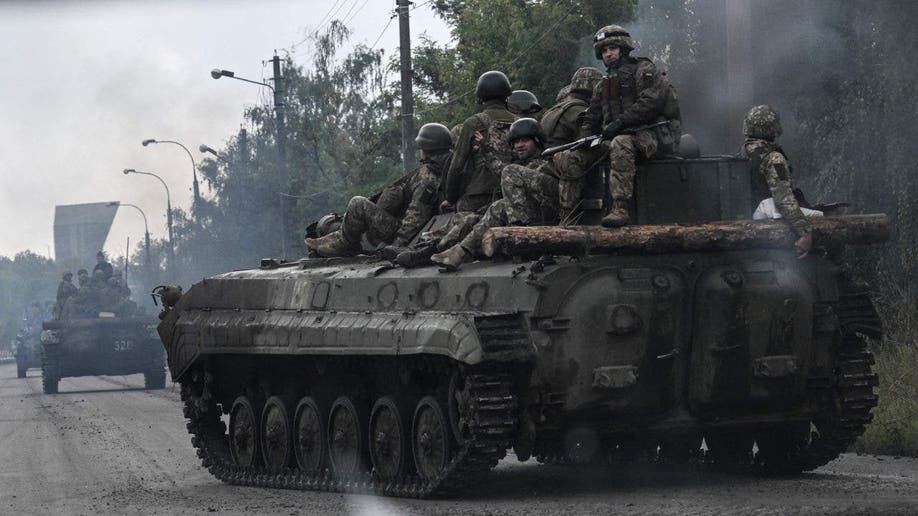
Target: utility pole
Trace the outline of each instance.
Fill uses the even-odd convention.
[[[411,54],[411,42],[409,22],[409,6],[413,3],[409,0],[396,0],[399,21],[400,41],[401,96],[401,109],[402,151],[405,174],[413,170],[415,166],[414,141],[415,136],[414,119]]]
[[[285,108],[284,99],[284,83],[281,73],[281,65],[279,56],[275,53],[271,61],[273,66],[274,96],[274,105],[277,129],[276,142],[278,153],[280,177],[280,192],[287,192],[289,185],[287,166],[286,143]],[[282,259],[286,259],[287,237],[286,222],[287,216],[284,197],[279,195],[280,224],[282,255]]]

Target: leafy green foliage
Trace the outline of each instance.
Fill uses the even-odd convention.
[[[52,261],[29,251],[17,253],[14,258],[0,257],[0,349],[8,350],[21,325],[23,313],[32,302],[38,302],[43,306],[48,302],[54,302],[57,284],[60,279]]]

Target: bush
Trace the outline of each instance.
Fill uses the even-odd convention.
[[[874,345],[876,360],[876,370],[879,376],[879,405],[874,411],[874,420],[853,447],[855,452],[918,457],[918,368],[918,305],[902,288],[886,281],[876,302],[886,331],[885,341]]]

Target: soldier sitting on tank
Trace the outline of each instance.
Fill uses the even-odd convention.
[[[612,201],[611,211],[601,220],[604,226],[621,226],[629,223],[637,161],[675,152],[679,137],[680,116],[677,99],[670,83],[650,59],[633,57],[629,54],[635,47],[634,41],[625,29],[617,25],[609,25],[599,30],[593,37],[593,45],[596,57],[604,62],[608,73],[595,88],[584,124],[585,134],[602,134],[606,142],[598,148],[609,155],[610,165],[609,187]],[[670,122],[650,129],[633,131],[636,128],[659,122]],[[630,129],[634,134],[622,134]]]
[[[508,134],[508,140],[514,151],[515,157],[514,162],[504,167],[501,174],[502,198],[491,204],[482,217],[461,241],[446,250],[431,257],[432,261],[441,265],[447,270],[454,270],[480,253],[482,237],[487,228],[514,225],[554,224],[557,220],[558,192],[557,173],[551,161],[540,157],[545,145],[544,135],[538,121],[531,118],[522,118],[513,123]]]
[[[507,99],[507,107],[509,111],[518,117],[529,117],[538,119],[542,108],[536,96],[531,92],[527,90],[514,90]]]
[[[791,184],[790,167],[784,150],[774,141],[783,133],[778,113],[768,105],[761,105],[752,108],[744,118],[743,127],[745,139],[741,154],[751,160],[753,168],[752,179],[753,198],[757,200],[766,200],[771,199],[778,215],[788,221],[797,237],[794,247],[798,257],[803,258],[809,253],[812,247],[812,228],[796,198]],[[809,210],[816,214],[822,214],[814,210]]]
[[[356,196],[351,199],[343,217],[341,228],[321,237],[305,239],[306,245],[317,254],[324,257],[353,256],[361,252],[361,239],[365,235],[371,244],[390,243],[399,247],[405,246],[430,219],[435,212],[439,199],[438,195],[442,174],[449,161],[452,142],[449,130],[441,124],[432,123],[422,126],[415,141],[420,151],[421,165],[403,181],[384,189],[375,203],[366,197]]]
[[[603,74],[597,68],[584,67],[577,70],[573,75],[570,83],[567,87],[565,96],[545,112],[541,120],[542,129],[545,135],[547,148],[569,143],[581,137],[582,126],[586,112],[589,107],[593,89],[602,80]],[[572,215],[580,203],[583,193],[584,177],[596,160],[589,149],[564,151],[553,156],[554,163],[559,175],[559,205],[561,222],[572,221]]]
[[[111,277],[113,273],[113,268],[111,264],[107,261],[104,251],[99,250],[96,256],[97,258],[97,263],[93,269],[93,274],[94,276],[96,271],[101,271],[105,280]]]
[[[60,318],[64,306],[68,299],[76,295],[77,289],[72,282],[73,273],[68,271],[63,274],[62,280],[57,289],[56,302],[54,306],[53,315],[55,319]]]

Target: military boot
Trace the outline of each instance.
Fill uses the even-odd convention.
[[[472,258],[471,254],[464,248],[460,245],[454,245],[445,251],[432,255],[430,259],[431,261],[440,265],[444,268],[450,270],[458,270],[462,264],[471,260]]]
[[[405,268],[411,268],[421,266],[430,263],[432,255],[436,252],[437,248],[432,242],[430,244],[408,249],[401,252],[395,257],[395,262],[399,265]]]
[[[318,238],[306,238],[305,242],[307,246],[320,256],[325,257],[340,257],[353,256],[359,253],[360,249],[359,245],[348,241],[339,230]]]
[[[602,226],[609,227],[620,227],[628,224],[631,217],[629,205],[630,205],[630,199],[616,198],[612,200],[612,206],[610,211],[601,221]]]

